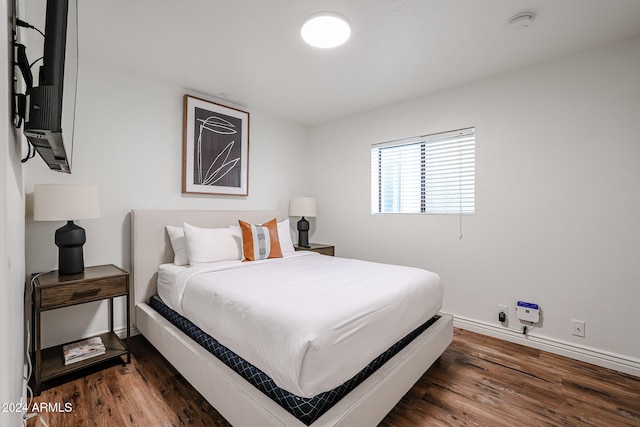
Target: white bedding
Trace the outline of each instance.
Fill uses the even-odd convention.
[[[250,262],[233,261],[184,267],[167,264],[160,267],[158,278],[158,293],[166,304],[271,377],[278,386],[302,397],[309,397],[334,388],[349,379],[390,346],[437,313],[442,305],[443,289],[437,274],[420,269],[325,256],[310,252],[298,252],[284,258]]]

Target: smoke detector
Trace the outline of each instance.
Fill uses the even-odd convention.
[[[528,27],[531,23],[534,17],[533,13],[529,12],[525,12],[514,16],[509,20],[507,24],[507,28],[512,31],[522,30]]]

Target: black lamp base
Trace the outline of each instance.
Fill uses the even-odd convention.
[[[86,241],[86,237],[85,230],[77,225],[72,221],[68,221],[66,225],[55,231],[55,243],[59,248],[58,275],[68,275],[80,273],[84,271],[83,246]]]
[[[309,223],[303,216],[297,223],[298,237],[298,247],[310,248],[308,239]]]

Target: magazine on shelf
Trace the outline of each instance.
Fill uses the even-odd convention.
[[[63,349],[65,364],[66,365],[88,359],[105,353],[106,349],[100,337],[94,337],[70,344],[64,345]]]

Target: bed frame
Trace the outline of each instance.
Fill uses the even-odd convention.
[[[132,273],[135,326],[184,377],[197,390],[235,427],[272,426],[304,427],[305,425],[245,380],[173,325],[148,305],[149,298],[156,293],[157,269],[159,265],[173,261],[173,252],[165,229],[166,225],[182,226],[183,222],[202,227],[223,227],[237,224],[238,219],[260,224],[275,217],[280,221],[286,218],[285,213],[269,211],[188,211],[166,210],[133,210],[131,214]],[[451,315],[440,312],[441,318],[314,422],[311,427],[346,426],[373,426],[378,424],[443,352],[453,340],[453,324]]]

